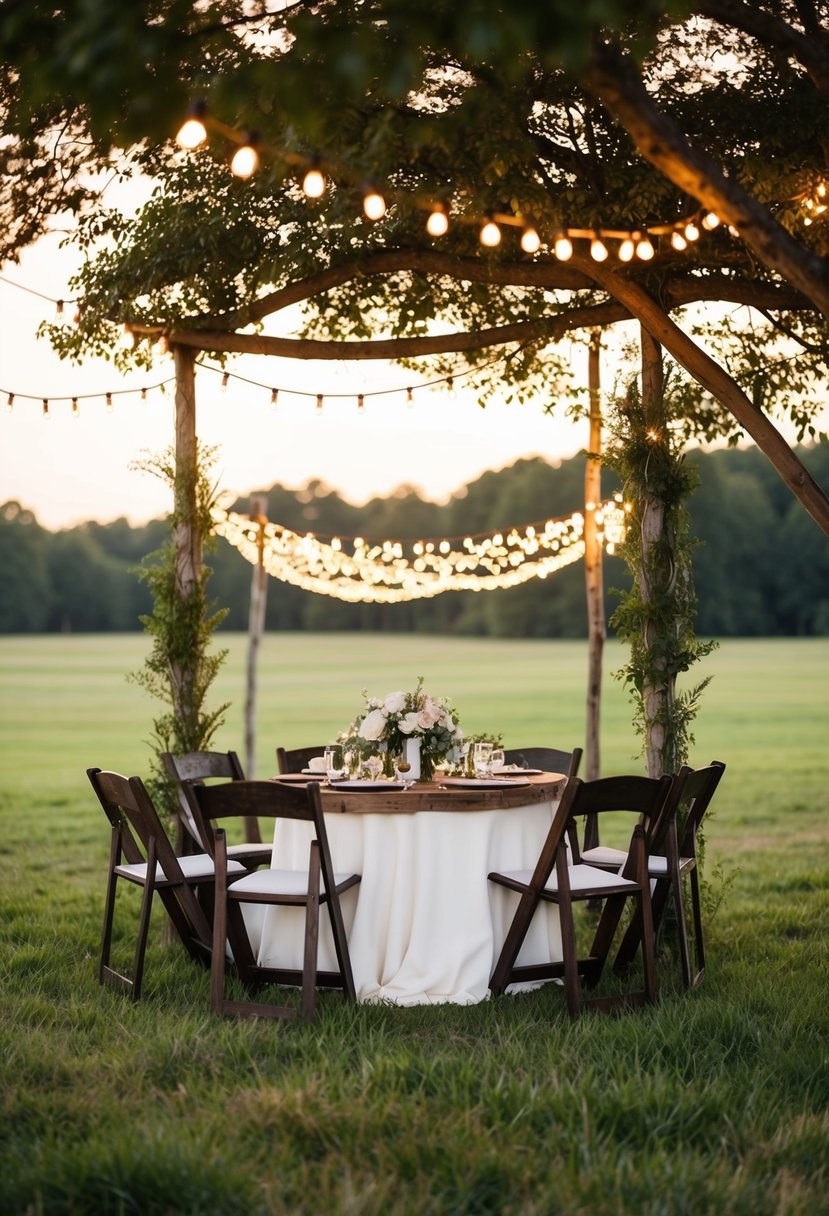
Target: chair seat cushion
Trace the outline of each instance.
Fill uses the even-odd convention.
[[[207,853],[179,857],[178,861],[185,878],[189,880],[194,880],[211,877],[214,873],[214,861]],[[147,871],[147,863],[141,863],[123,864],[116,867],[116,873],[128,878],[146,883]],[[241,863],[234,861],[228,861],[228,872],[244,874],[246,869]],[[157,864],[155,882],[159,883],[165,881],[165,876],[159,863]]]
[[[241,843],[227,846],[227,854],[229,858],[239,855],[243,855],[247,857],[260,857],[270,859],[273,852],[273,845],[269,843]]]
[[[567,867],[571,892],[576,893],[585,891],[625,887],[636,888],[637,884],[631,880],[625,879],[614,873],[608,872],[586,864],[580,864]],[[527,886],[532,876],[532,870],[502,871],[504,878]],[[544,888],[551,891],[558,891],[557,875],[554,868]]]
[[[648,860],[649,874],[656,877],[667,875],[668,869],[668,861],[667,857],[658,855],[652,855]],[[684,857],[679,859],[679,868],[681,872],[689,868],[693,862],[693,858]]]
[[[252,896],[305,896],[308,891],[308,872],[304,870],[261,869],[234,881],[229,889],[235,894],[246,893]],[[353,875],[346,873],[334,873],[334,879],[337,887],[353,878]],[[321,890],[324,890],[324,877],[320,875]]]
[[[598,846],[582,852],[581,857],[583,862],[599,866],[610,865],[621,867],[627,859],[627,851],[607,846]]]

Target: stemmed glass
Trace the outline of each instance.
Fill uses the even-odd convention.
[[[493,747],[489,760],[489,771],[491,776],[502,771],[505,765],[505,753],[503,748],[497,747]]]
[[[343,775],[344,767],[344,754],[342,744],[328,744],[324,750],[324,765],[326,776],[326,783],[330,784],[332,780],[339,778]]]
[[[474,768],[476,777],[483,778],[489,775],[489,769],[490,759],[493,748],[492,743],[479,741],[474,743],[473,758]]]
[[[383,768],[383,761],[380,755],[373,753],[366,758],[365,766],[369,773],[370,778],[373,782],[377,780]]]
[[[414,783],[410,776],[411,770],[411,763],[406,761],[405,753],[395,760],[395,774],[398,780],[402,781],[404,788],[405,793]]]

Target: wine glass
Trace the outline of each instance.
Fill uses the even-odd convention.
[[[490,758],[493,748],[492,743],[488,742],[479,741],[474,743],[473,758],[474,768],[476,777],[483,778],[489,774],[489,766]]]
[[[411,764],[406,758],[405,752],[395,760],[394,765],[395,776],[404,784],[404,792],[414,783],[411,777]]]
[[[324,764],[327,783],[342,776],[344,767],[343,752],[343,748],[341,744],[328,744],[324,750]]]
[[[365,766],[370,776],[371,781],[376,781],[383,769],[383,761],[380,755],[373,753],[366,758]]]
[[[489,772],[493,775],[502,771],[505,765],[505,753],[503,748],[499,747],[493,747],[489,759]]]

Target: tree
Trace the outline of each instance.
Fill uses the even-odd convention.
[[[244,186],[227,179],[222,166],[157,150],[149,160],[163,184],[137,223],[100,215],[80,229],[82,243],[106,234],[114,246],[87,265],[77,282],[85,303],[79,329],[51,331],[64,354],[113,349],[119,321],[142,339],[166,333],[176,350],[254,351],[315,357],[402,359],[463,353],[474,362],[493,344],[508,348],[508,377],[519,394],[542,384],[555,396],[566,371],[553,342],[570,332],[634,319],[697,382],[683,421],[686,436],[752,435],[806,508],[829,534],[829,503],[763,411],[784,381],[807,390],[785,404],[805,435],[812,427],[808,387],[825,369],[826,331],[814,273],[800,278],[783,229],[765,232],[761,266],[749,247],[719,229],[682,251],[699,216],[687,192],[636,157],[602,103],[608,76],[629,71],[628,58],[613,58],[590,5],[575,19],[572,45],[532,15],[515,16],[477,4],[439,5],[425,17],[403,0],[376,3],[300,5],[261,20],[268,33],[283,28],[290,37],[257,43],[239,38],[239,10],[197,28],[196,35],[225,39],[209,100],[233,125],[213,121],[212,130],[240,141],[244,127],[265,126],[265,169]],[[747,176],[775,205],[817,168],[814,107],[783,139],[784,103],[807,104],[803,80],[784,63],[770,86],[754,46],[735,45],[723,20],[703,26],[695,19],[673,27],[653,9],[623,29],[618,44],[647,55],[648,85],[655,102],[690,136],[717,145],[733,179]],[[753,310],[743,334],[719,315],[700,342],[681,311],[711,300]],[[646,261],[596,261],[585,250],[592,231],[621,255],[629,234],[647,230],[658,240],[655,255]],[[304,336],[293,339],[244,330],[295,304],[307,304]],[[393,205],[380,227],[357,215],[359,186],[370,176],[380,179]],[[332,183],[326,198],[311,210],[297,187],[296,173],[316,156]],[[422,232],[423,210],[441,201],[454,223],[441,249]],[[477,229],[493,213],[506,233],[497,254],[481,256]],[[569,262],[549,255],[555,232],[563,228],[586,235]],[[693,57],[713,53],[734,55],[738,67],[722,79]],[[542,241],[542,256],[517,252],[508,235],[532,227]],[[771,130],[779,139],[773,158],[757,158],[757,130]],[[712,356],[718,349],[729,354],[729,371]],[[148,344],[142,340],[132,358],[147,359]],[[388,339],[370,339],[382,323]],[[434,333],[435,320],[455,332]],[[624,5],[609,14],[619,22]]]

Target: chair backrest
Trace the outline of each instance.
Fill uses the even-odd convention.
[[[274,781],[242,780],[214,786],[196,784],[191,787],[195,809],[201,831],[205,834],[213,831],[213,825],[222,820],[254,817],[259,818],[302,820],[312,822],[315,839],[319,842],[321,867],[328,891],[332,889],[333,874],[318,782],[294,786]]]
[[[574,776],[569,779],[561,801],[566,804],[569,820],[582,815],[588,824],[597,825],[599,816],[606,813],[626,812],[637,816],[649,843],[656,825],[662,823],[666,805],[675,779],[667,774],[659,778],[631,775],[613,776],[586,782]],[[571,847],[576,833],[570,833]]]
[[[179,819],[188,836],[198,847],[199,851],[210,851],[211,839],[202,839],[188,792],[188,783],[203,782],[210,779],[243,780],[245,775],[237,752],[194,751],[180,754],[163,753],[161,758],[167,773],[176,785],[179,804]],[[258,828],[252,839],[257,842]]]
[[[153,803],[141,779],[136,776],[127,778],[117,773],[89,767],[87,774],[97,797],[113,829],[118,835],[121,852],[129,864],[147,863],[152,856],[168,881],[174,885],[172,895],[181,907],[191,927],[202,941],[210,941],[210,930],[203,912],[186,880],[177,857]],[[153,878],[148,869],[148,882]]]
[[[309,761],[314,758],[322,757],[325,751],[325,745],[320,745],[289,749],[277,747],[276,754],[279,774],[299,773],[308,767]]]
[[[665,810],[665,818],[676,822],[679,835],[678,846],[679,855],[685,857],[695,857],[697,832],[726,768],[723,762],[713,761],[708,765],[695,770],[685,767],[678,774]]]
[[[546,747],[505,748],[505,763],[518,765],[529,768],[538,768],[544,771],[565,773],[568,777],[577,775],[583,752],[580,747],[569,751]]]

